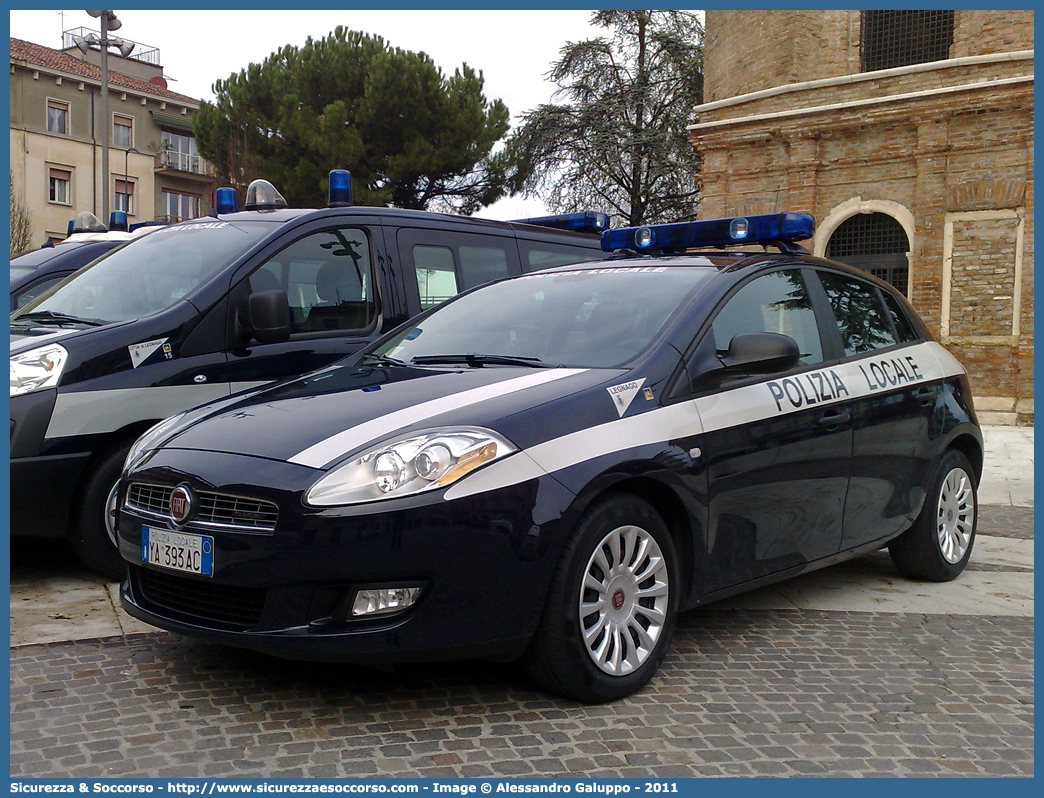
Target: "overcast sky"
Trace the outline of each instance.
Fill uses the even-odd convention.
[[[394,47],[426,52],[447,75],[464,63],[484,72],[486,98],[504,100],[515,124],[521,113],[549,100],[554,88],[544,77],[566,43],[596,36],[602,30],[589,26],[590,11],[567,10],[475,11],[220,11],[200,10],[128,11],[115,10],[123,25],[115,35],[159,49],[170,90],[200,99],[213,99],[212,83],[261,60],[285,44],[303,45],[307,37],[322,38],[339,25],[381,36]],[[10,11],[10,36],[59,49],[62,31],[83,26],[97,31],[98,23],[83,11]],[[508,219],[546,213],[542,202],[508,199],[476,214],[483,217]]]

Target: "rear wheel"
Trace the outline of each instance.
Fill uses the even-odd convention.
[[[674,628],[678,603],[678,585],[674,547],[666,525],[651,506],[636,497],[620,494],[601,499],[582,516],[555,572],[541,624],[522,662],[533,679],[548,690],[583,701],[601,703],[626,696],[642,687],[654,674],[665,656]]]
[[[972,466],[964,454],[950,449],[944,456],[921,513],[912,527],[888,546],[891,558],[900,572],[909,577],[929,581],[949,581],[957,577],[965,568],[970,558],[975,536],[977,517],[977,487]]]
[[[112,580],[122,579],[125,573],[125,563],[119,553],[116,534],[117,498],[117,488],[129,445],[124,445],[109,450],[96,461],[80,496],[79,510],[73,524],[70,541],[71,547],[78,559],[90,570]]]

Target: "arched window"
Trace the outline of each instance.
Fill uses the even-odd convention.
[[[901,224],[891,216],[883,213],[859,214],[849,218],[836,229],[830,239],[826,251],[827,257],[859,268],[891,284],[904,295],[908,295],[909,267],[907,254],[910,248],[908,238]]]
[[[878,10],[861,12],[861,53],[862,71],[866,72],[948,59],[953,37],[955,11],[951,10]]]

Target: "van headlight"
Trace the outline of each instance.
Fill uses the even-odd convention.
[[[447,486],[484,465],[507,456],[517,450],[509,441],[492,431],[474,427],[437,429],[397,439],[374,448],[333,469],[307,491],[303,500],[310,506],[338,506],[408,496]]]
[[[10,356],[10,396],[13,397],[57,386],[68,357],[68,352],[60,344],[50,344]]]

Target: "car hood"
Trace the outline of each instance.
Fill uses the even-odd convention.
[[[494,367],[458,369],[336,366],[292,381],[190,411],[180,423],[176,423],[155,442],[169,448],[245,454],[318,468],[328,467],[352,453],[397,434],[453,425],[484,426],[496,429],[498,420],[592,387],[619,376],[619,369],[595,369]]]

